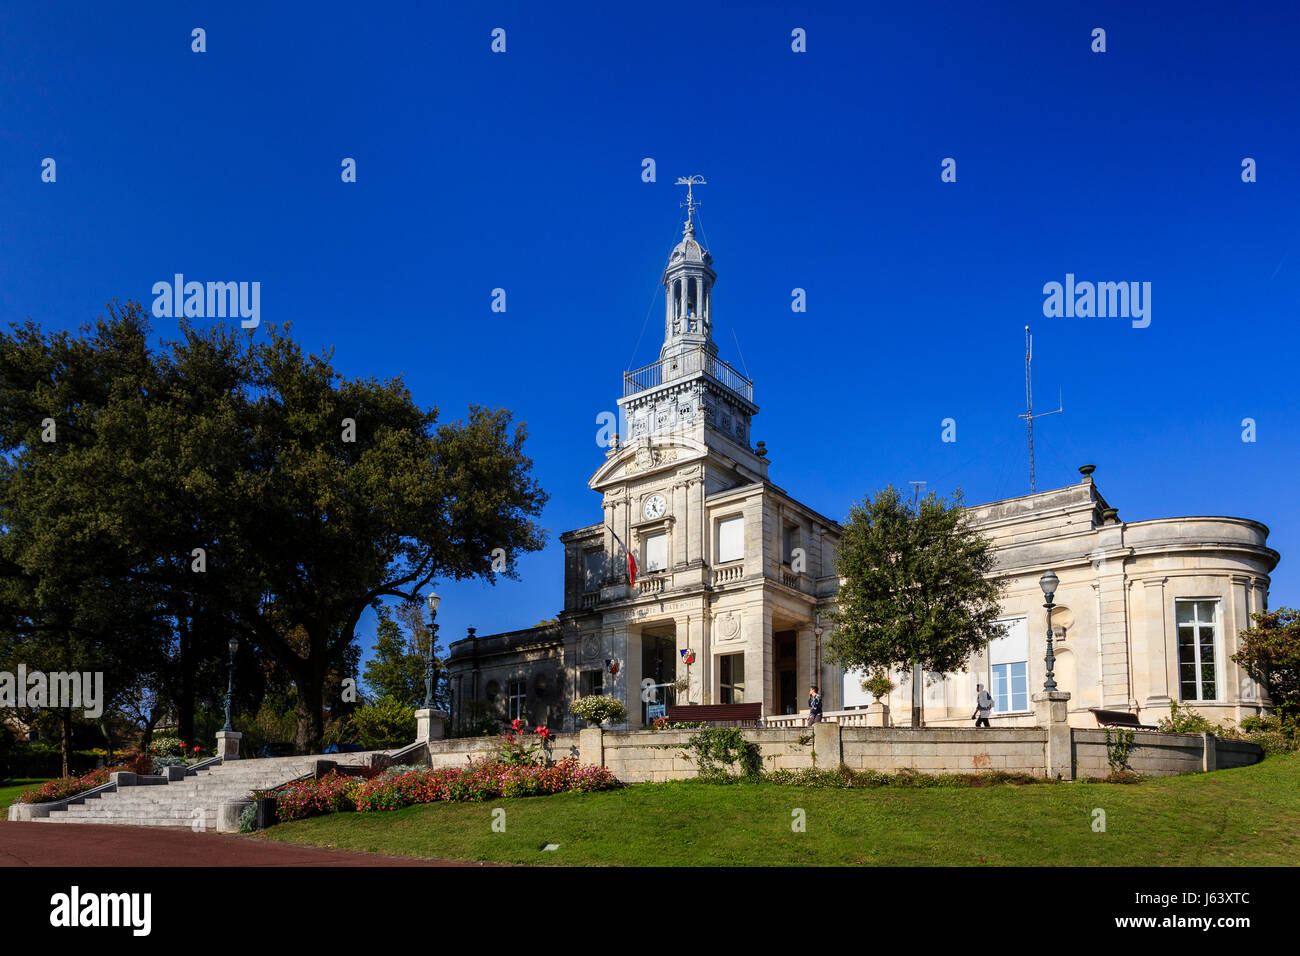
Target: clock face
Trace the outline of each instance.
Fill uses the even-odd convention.
[[[659,494],[654,494],[645,500],[644,509],[644,514],[647,519],[655,519],[664,515],[666,508],[666,502],[664,496]]]

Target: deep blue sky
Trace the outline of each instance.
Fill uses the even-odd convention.
[[[1295,320],[1300,293],[1296,48],[1300,18],[1293,4],[1176,4],[1160,12],[1126,3],[720,5],[518,4],[6,4],[0,11],[0,319],[76,328],[115,298],[151,302],[151,284],[172,278],[261,281],[263,323],[289,321],[307,349],[330,348],[346,376],[404,376],[418,401],[457,418],[470,402],[510,407],[527,425],[537,476],[550,493],[548,549],[521,561],[522,580],[439,585],[443,638],[530,625],[561,608],[562,530],[600,521],[599,499],[585,484],[602,460],[595,417],[616,407],[621,372],[656,358],[663,306],[657,283],[681,222],[679,174],[703,173],[701,221],[719,275],[714,304],[721,355],[755,379],[755,438],[767,441],[774,482],[834,519],[875,488],[921,478],[945,495],[960,485],[972,503],[1027,493],[1022,327],[1034,327],[1036,405],[1066,408],[1036,428],[1039,489],[1077,481],[1076,465],[1096,463],[1098,487],[1125,520],[1224,513],[1263,520],[1283,558],[1273,578],[1272,605],[1300,604],[1296,475]],[[1042,286],[1070,272],[1082,280],[1152,282],[1152,325],[1142,330],[1119,318],[1044,318]],[[342,157],[358,159],[358,183],[340,182]],[[191,28],[206,28],[208,53],[191,53]],[[956,157],[958,182],[940,183],[942,158]],[[507,53],[489,52],[492,28],[507,29]],[[489,311],[492,288],[507,289],[508,312]],[[1242,158],[1258,160],[1258,183],[1241,182]],[[808,312],[790,312],[792,288],[807,289]],[[1092,28],[1107,29],[1107,53],[1090,52]],[[41,183],[41,159],[56,158],[58,182]],[[942,418],[957,419],[957,443],[940,442]],[[790,51],[793,28],[807,30],[808,53]],[[641,182],[642,158],[657,160],[658,182]],[[1258,442],[1242,443],[1242,418],[1257,420]]]

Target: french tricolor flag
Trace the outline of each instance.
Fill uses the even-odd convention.
[[[628,574],[630,586],[635,586],[635,582],[638,566],[635,558],[633,554],[619,537],[612,527],[609,528],[616,542],[624,549],[627,559]]]

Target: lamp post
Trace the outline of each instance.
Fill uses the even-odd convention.
[[[815,651],[813,665],[812,682],[820,688],[821,658],[823,629],[820,614],[818,611],[816,618],[814,631],[815,637]]]
[[[225,698],[225,726],[221,729],[225,732],[234,732],[231,716],[231,707],[233,691],[233,673],[236,653],[238,646],[238,639],[231,636],[228,645],[230,655],[228,666],[228,686]]]
[[[1045,596],[1045,607],[1047,614],[1046,678],[1043,687],[1044,691],[1052,692],[1058,689],[1053,675],[1055,659],[1053,647],[1053,636],[1051,618],[1052,610],[1054,606],[1053,600],[1059,581],[1058,576],[1049,569],[1040,578],[1039,585]]]
[[[430,593],[427,598],[427,603],[431,614],[428,637],[428,645],[426,650],[425,671],[425,692],[424,709],[429,710],[433,709],[434,663],[434,633],[433,629],[440,598],[436,593]]]

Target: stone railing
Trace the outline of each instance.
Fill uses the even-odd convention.
[[[642,595],[662,593],[665,589],[666,575],[654,575],[656,576],[646,577],[640,580],[637,585],[639,594]]]
[[[591,593],[583,594],[581,598],[581,608],[585,610],[595,608],[599,602],[600,596],[600,592],[593,592]]]
[[[738,581],[742,579],[744,575],[743,561],[712,569],[711,584],[717,586]]]
[[[799,589],[800,585],[800,574],[783,568],[781,570],[781,582],[785,585],[792,588]]]
[[[869,722],[870,712],[866,709],[847,710],[824,712],[821,719],[825,722],[834,723],[844,726],[856,726],[860,727],[873,726]],[[809,714],[805,712],[796,714],[763,716],[762,721],[763,727],[771,728],[792,727],[808,727]],[[879,717],[875,725],[879,727]]]

